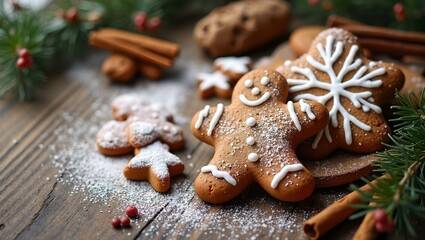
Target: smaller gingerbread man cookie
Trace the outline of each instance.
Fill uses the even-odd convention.
[[[174,177],[184,172],[184,164],[179,158],[168,151],[168,146],[157,141],[139,150],[137,155],[127,164],[123,171],[125,177],[130,180],[149,181],[153,189],[159,192],[166,192],[170,187],[170,177]]]
[[[195,137],[215,147],[215,153],[209,164],[203,167],[194,184],[195,191],[202,200],[211,203],[222,203],[230,200],[235,197],[254,182],[259,183],[266,192],[278,199],[284,201],[300,201],[309,197],[314,188],[314,179],[311,173],[299,162],[295,153],[296,146],[325,127],[328,121],[328,112],[325,106],[317,102],[301,100],[297,103],[289,102],[285,105],[288,92],[288,88],[285,78],[276,71],[269,69],[259,69],[250,72],[241,78],[234,88],[231,105],[227,106],[220,104],[215,107],[207,106],[195,115],[192,121],[191,128]]]
[[[184,142],[183,135],[183,130],[178,126],[172,123],[165,121],[157,119],[141,119],[138,117],[132,117],[128,119],[129,123],[127,129],[128,138],[130,145],[137,149],[142,148],[158,140],[168,145],[171,150],[175,150],[179,149],[183,146]]]
[[[252,65],[252,60],[248,57],[223,57],[217,58],[214,62],[214,68],[217,70],[213,73],[202,73],[198,74],[197,79],[199,90],[199,94],[201,98],[209,98],[217,95],[222,98],[230,98],[232,94],[233,87],[240,78],[249,71]]]
[[[358,153],[371,153],[384,148],[383,142],[389,142],[390,128],[382,114],[382,107],[393,101],[395,92],[404,85],[404,74],[393,64],[370,61],[363,54],[357,43],[357,37],[345,30],[336,28],[330,28],[320,33],[312,43],[308,52],[295,61],[286,63],[279,69],[287,79],[289,86],[289,99],[296,101],[303,99],[316,101],[325,105],[329,109],[330,119],[328,125],[314,137],[303,143],[299,148],[299,156],[303,159],[314,160],[324,158],[337,149],[342,149]]]
[[[136,116],[145,118],[166,120],[172,122],[173,122],[173,117],[171,113],[160,104],[150,104],[144,101],[143,98],[136,94],[125,94],[117,97],[113,100],[112,105],[114,119],[119,121],[123,121],[132,116]]]
[[[252,66],[252,61],[250,57],[244,56],[246,57],[221,57],[214,60],[214,67],[217,71],[222,72],[222,73],[230,78],[232,83],[236,83],[243,75],[249,72]]]

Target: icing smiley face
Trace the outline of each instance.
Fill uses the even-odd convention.
[[[286,81],[281,81],[271,80],[266,70],[263,70],[263,74],[237,82],[239,86],[240,92],[235,91],[233,97],[233,101],[239,101],[245,105],[251,107],[256,107],[261,105],[265,103],[272,98],[281,99],[286,98],[287,95],[286,92],[278,91],[278,89],[286,89],[287,86]]]
[[[194,116],[191,127],[193,134],[202,141],[214,146],[216,150],[213,158],[208,165],[202,167],[199,175],[195,181],[195,192],[205,201],[212,203],[220,203],[230,200],[241,192],[252,182],[257,182],[271,195],[283,201],[301,201],[310,195],[314,187],[314,179],[310,172],[299,162],[294,152],[295,146],[321,130],[328,121],[328,112],[322,104],[309,101],[302,101],[298,103],[289,102],[285,104],[288,88],[286,81],[283,76],[273,70],[261,69],[252,71],[241,78],[235,87],[232,97],[232,102],[228,107],[220,103],[215,107],[206,106]]]

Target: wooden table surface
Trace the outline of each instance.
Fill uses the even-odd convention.
[[[201,100],[197,95],[195,76],[198,71],[212,71],[211,59],[199,50],[192,39],[192,23],[163,31],[161,35],[182,45],[182,52],[172,70],[167,71],[166,77],[158,82],[141,79],[130,85],[113,84],[98,72],[106,53],[94,50],[85,58],[64,66],[57,74],[49,76],[49,82],[33,102],[20,102],[10,96],[0,100],[0,239],[122,239],[145,238],[179,238],[222,239],[236,238],[281,239],[307,239],[301,228],[305,220],[336,200],[348,193],[347,186],[317,190],[307,200],[297,203],[282,203],[270,197],[257,184],[251,187],[235,200],[223,205],[212,205],[202,202],[193,191],[193,182],[201,167],[208,163],[214,152],[213,148],[205,144],[196,149],[198,142],[191,134],[188,127],[191,117],[206,104],[215,105],[219,102],[230,103],[222,99]],[[119,94],[132,92],[145,96],[147,100],[160,101],[175,113],[177,123],[184,128],[186,148],[175,153],[185,162],[186,168],[183,176],[172,179],[171,192],[163,194],[154,192],[146,182],[134,183],[124,180],[120,170],[131,157],[107,158],[98,153],[95,146],[95,134],[105,121],[112,120],[110,101]],[[112,216],[124,216],[124,209],[131,204],[138,206],[142,215],[133,223],[131,228],[113,229],[110,224]],[[352,236],[360,220],[344,222],[323,239],[345,239]],[[253,54],[255,58],[270,53],[271,48]],[[193,152],[192,157],[187,156]]]

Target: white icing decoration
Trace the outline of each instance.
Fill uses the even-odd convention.
[[[249,145],[251,145],[255,144],[255,138],[251,136],[246,139],[246,143]]]
[[[211,74],[209,73],[202,73],[198,74],[197,78],[201,81],[199,88],[201,90],[205,90],[210,89],[214,87],[227,90],[228,89],[230,89],[229,78],[225,75],[220,72],[215,72]]]
[[[252,107],[261,105],[263,103],[269,99],[271,95],[269,92],[265,92],[259,99],[255,100],[248,100],[245,95],[241,94],[240,97],[240,101],[246,105],[248,106],[252,106]]]
[[[287,66],[285,67],[291,66],[293,62],[291,60],[287,60],[284,62],[284,66]]]
[[[292,101],[288,101],[287,104],[288,111],[292,120],[294,123],[298,131],[301,131],[302,127],[300,123],[297,115],[295,111],[294,106]]]
[[[252,94],[254,95],[258,95],[260,93],[260,89],[256,87],[254,87],[251,91]]]
[[[223,70],[226,71],[230,71],[236,73],[243,74],[248,73],[249,69],[248,65],[251,64],[251,58],[244,56],[246,57],[223,57],[215,59],[214,64],[215,65],[219,67]]]
[[[259,157],[257,153],[249,153],[248,156],[248,161],[252,162],[256,162],[259,158]]]
[[[260,83],[265,86],[266,85],[270,82],[270,79],[267,77],[265,76],[261,78]]]
[[[377,63],[373,61],[372,61],[370,62],[369,63],[369,67],[372,68],[377,66]]]
[[[299,102],[300,104],[301,111],[307,113],[307,114],[309,118],[309,119],[314,120],[316,117],[314,113],[312,112],[311,107],[309,104],[305,103],[303,99],[302,98]]]
[[[291,93],[302,91],[313,88],[317,88],[327,90],[327,94],[317,96],[311,93],[303,93],[293,97],[296,101],[303,99],[316,101],[325,105],[329,100],[333,100],[333,105],[329,112],[330,119],[328,125],[317,135],[312,147],[316,148],[314,143],[318,143],[324,132],[329,142],[333,141],[328,131],[330,122],[333,127],[338,127],[338,122],[337,117],[339,112],[343,118],[343,125],[345,136],[345,141],[349,146],[352,142],[352,138],[351,123],[365,131],[370,131],[371,127],[360,121],[341,105],[341,96],[349,99],[356,108],[361,108],[365,111],[371,109],[379,114],[382,111],[380,107],[368,101],[372,94],[370,91],[356,92],[351,92],[346,89],[353,87],[376,88],[382,85],[382,80],[370,80],[373,78],[381,75],[385,73],[385,67],[378,68],[366,74],[367,70],[367,66],[362,66],[362,61],[360,58],[354,59],[358,49],[358,45],[352,45],[340,71],[336,73],[332,66],[336,63],[343,52],[343,43],[339,41],[335,44],[333,35],[326,38],[326,48],[320,43],[316,46],[324,63],[319,62],[309,55],[306,58],[307,62],[316,69],[325,73],[329,76],[330,82],[323,82],[318,80],[313,72],[310,68],[302,68],[294,66],[290,69],[295,73],[303,75],[308,79],[288,79],[289,89]],[[343,82],[344,77],[351,71],[356,71],[351,78]]]
[[[211,136],[212,132],[213,131],[221,116],[223,112],[223,108],[224,108],[223,104],[219,103],[217,106],[216,111],[213,116],[211,120],[207,134],[209,135],[207,136]]]
[[[246,125],[250,127],[254,126],[256,123],[256,121],[254,117],[249,117],[246,121]]]
[[[303,165],[298,163],[298,164],[287,165],[282,168],[281,171],[274,176],[271,183],[271,188],[275,189],[283,178],[290,172],[293,172],[302,170],[304,167]]]
[[[198,129],[200,128],[205,117],[207,117],[209,113],[210,107],[209,105],[206,105],[203,110],[201,110],[198,116],[197,122],[195,124],[195,128]]]
[[[244,86],[248,88],[249,88],[253,86],[253,81],[251,79],[247,79],[246,81],[245,79]]]
[[[214,165],[208,165],[201,168],[201,172],[206,173],[211,172],[214,177],[219,178],[223,178],[230,184],[234,186],[236,186],[237,183],[235,179],[227,172],[218,170],[218,168]]]

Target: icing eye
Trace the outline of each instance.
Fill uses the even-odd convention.
[[[270,81],[271,80],[267,77],[262,77],[260,81],[262,85],[267,85]]]
[[[258,95],[260,93],[260,89],[256,87],[254,87],[251,91],[253,95]]]
[[[247,126],[251,127],[255,125],[256,121],[255,118],[251,117],[249,117],[246,121]]]
[[[245,87],[247,87],[248,88],[253,86],[253,81],[251,79],[247,79],[244,83]]]

